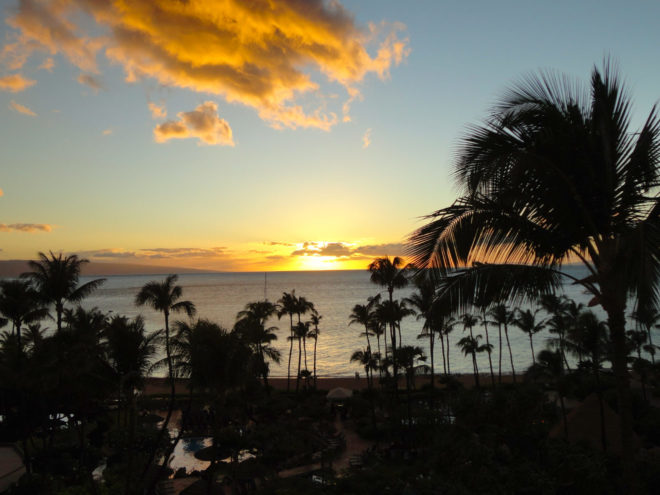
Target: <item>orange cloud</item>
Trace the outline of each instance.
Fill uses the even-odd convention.
[[[159,105],[153,102],[149,102],[148,107],[152,115],[152,118],[157,119],[159,119],[166,118],[167,114],[167,109],[166,111],[165,105]]]
[[[362,147],[365,149],[369,147],[371,143],[371,137],[372,129],[370,128],[366,130],[366,131],[362,137]]]
[[[97,72],[95,56],[96,52],[102,46],[103,40],[90,38],[81,33],[77,25],[68,17],[74,13],[74,2],[67,0],[36,1],[32,0],[19,0],[16,14],[6,22],[18,32],[13,33],[14,42],[5,45],[2,55],[4,59],[9,59],[9,66],[15,68],[21,68],[33,51],[45,51],[53,55],[59,53],[64,54],[72,64],[87,72]]]
[[[9,23],[19,32],[5,50],[19,60],[38,47],[51,53],[61,52],[73,63],[86,72],[96,72],[95,53],[102,45],[107,58],[123,66],[127,81],[134,82],[144,78],[153,78],[160,84],[223,96],[227,102],[237,102],[254,108],[261,118],[276,128],[313,127],[328,130],[338,122],[337,111],[327,108],[327,98],[321,92],[319,82],[312,79],[312,73],[320,73],[327,81],[344,86],[349,98],[341,109],[345,121],[350,120],[349,103],[362,96],[356,86],[370,73],[387,79],[391,67],[402,62],[409,54],[408,41],[399,37],[404,26],[398,23],[371,24],[365,29],[357,26],[352,15],[335,0],[280,0],[276,2],[267,0],[188,0],[184,2],[168,0],[54,0],[47,2],[20,0],[18,13]],[[95,38],[82,33],[72,19],[81,12],[89,14],[105,32],[107,36]],[[181,127],[169,126],[180,133]],[[368,53],[373,46],[375,54]]]
[[[19,113],[29,116],[36,116],[37,114],[33,111],[27,107],[18,103],[13,100],[11,100],[9,106],[9,108]]]
[[[19,74],[14,74],[8,76],[0,77],[0,90],[8,91],[13,92],[19,92],[24,90],[29,87],[33,86],[37,82],[34,80],[28,79]]]
[[[1,188],[0,190],[0,196],[1,198],[4,194],[3,190]]]
[[[50,232],[53,228],[47,224],[39,224],[19,223],[17,224],[0,224],[0,232],[9,232],[13,231],[26,232],[39,232],[37,231]]]
[[[111,135],[113,133],[113,129],[109,128],[102,131],[102,135],[105,136]]]
[[[154,130],[154,137],[157,142],[161,143],[173,139],[197,138],[202,142],[209,145],[223,145],[234,146],[231,127],[224,119],[220,118],[217,112],[217,104],[213,102],[208,101],[198,106],[194,111],[177,113],[179,120],[175,121],[168,121],[157,126]]]
[[[55,64],[53,58],[49,57],[37,68],[52,72],[53,69]]]

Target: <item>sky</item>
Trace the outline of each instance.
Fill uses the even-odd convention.
[[[660,3],[647,1],[462,1],[180,0],[4,0],[0,8],[0,260],[36,258],[37,251],[75,253],[94,261],[150,264],[231,271],[362,269],[375,257],[402,255],[406,238],[423,224],[423,216],[454,202],[460,191],[452,176],[456,148],[470,125],[482,122],[500,95],[527,74],[552,69],[586,83],[593,68],[609,56],[618,66],[635,103],[633,128],[637,128],[660,97]]]

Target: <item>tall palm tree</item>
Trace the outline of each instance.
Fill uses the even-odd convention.
[[[470,355],[472,358],[473,369],[475,385],[478,389],[480,385],[478,365],[476,356],[482,347],[479,344],[479,340],[483,337],[480,335],[475,336],[470,335],[463,338],[458,341],[457,346],[462,350],[464,355],[466,356]]]
[[[366,337],[367,345],[367,349],[371,350],[371,348],[369,336],[374,334],[371,330],[371,326],[373,319],[373,311],[366,305],[356,304],[353,308],[351,313],[349,316],[349,326],[355,323],[364,326],[364,332],[360,335]]]
[[[505,304],[499,303],[494,306],[489,312],[489,314],[493,319],[494,323],[498,325],[499,335],[499,347],[500,351],[499,353],[500,357],[499,362],[499,383],[501,383],[502,355],[501,346],[502,348],[502,338],[501,329],[504,328],[507,346],[509,353],[513,382],[516,383],[516,376],[514,363],[508,330],[508,325],[513,322],[514,314]]]
[[[33,323],[43,318],[47,315],[47,310],[42,305],[38,294],[27,281],[18,279],[19,280],[4,280],[0,281],[0,314],[8,321],[12,323],[12,331],[16,334],[19,353],[22,349],[22,325]]]
[[[431,388],[434,388],[435,376],[434,356],[435,338],[436,334],[441,336],[442,342],[443,360],[445,375],[446,373],[446,368],[444,352],[444,340],[440,332],[444,322],[445,314],[441,302],[435,298],[435,285],[432,279],[424,272],[424,276],[415,278],[415,283],[417,287],[417,291],[403,301],[411,305],[413,313],[417,315],[417,320],[424,320],[422,331],[417,338],[428,338],[429,342],[429,350],[431,366]]]
[[[97,279],[78,286],[79,279],[82,265],[89,260],[79,258],[75,254],[64,257],[62,253],[56,256],[51,250],[50,257],[41,252],[38,253],[39,261],[32,260],[27,263],[31,271],[23,273],[21,277],[29,279],[39,293],[42,300],[47,304],[54,304],[56,315],[57,331],[62,330],[62,319],[65,302],[76,303],[81,301],[105,282],[105,279]]]
[[[183,289],[176,283],[178,276],[174,274],[167,276],[163,282],[151,281],[144,285],[137,294],[135,298],[135,305],[139,307],[147,305],[156,311],[163,312],[165,324],[165,339],[166,361],[170,386],[170,398],[167,413],[159,434],[157,445],[161,443],[166,431],[173,412],[175,395],[176,394],[170,334],[169,318],[172,313],[184,312],[191,318],[195,315],[196,311],[195,305],[189,300],[180,300],[183,294]],[[150,457],[149,463],[145,466],[144,475],[156,456],[156,449],[154,449]]]
[[[638,131],[630,129],[631,98],[607,60],[602,69],[594,68],[588,91],[568,78],[547,73],[526,78],[501,99],[484,125],[473,127],[460,146],[457,173],[465,194],[450,206],[431,214],[429,223],[411,235],[411,256],[419,267],[435,267],[445,274],[457,267],[446,286],[459,306],[468,307],[475,295],[486,294],[493,300],[532,298],[556,290],[562,279],[572,280],[593,296],[592,304],[600,305],[607,315],[612,342],[612,362],[619,404],[624,480],[634,488],[637,482],[633,463],[632,406],[627,359],[625,308],[630,296],[637,308],[657,307],[660,299],[660,198],[657,193],[660,171],[660,126],[655,108]],[[578,260],[590,274],[581,279],[562,269],[564,262]]]
[[[449,334],[454,331],[454,327],[455,327],[457,323],[456,319],[452,316],[444,319],[442,326],[438,326],[438,331],[440,334],[440,338],[447,339],[447,344],[446,348],[447,356],[447,374],[451,376],[451,364],[449,360],[449,350],[451,347],[449,340]]]
[[[370,273],[370,279],[372,283],[382,286],[387,288],[390,304],[393,304],[393,291],[397,288],[405,288],[408,284],[408,279],[405,272],[409,269],[409,265],[404,265],[404,260],[398,256],[391,259],[387,256],[381,258],[377,258],[369,264],[368,269]],[[390,336],[394,338],[391,341],[392,350],[396,350],[396,335],[391,325],[390,327]],[[393,365],[396,370],[397,365],[395,357],[393,355]]]
[[[539,311],[538,309],[533,312],[529,309],[523,311],[518,308],[517,315],[513,321],[514,325],[518,327],[522,331],[527,334],[529,338],[531,351],[533,360],[533,364],[536,364],[533,343],[533,335],[541,331],[545,328],[546,324],[545,320],[537,321],[536,316]]]
[[[317,361],[317,345],[319,336],[321,332],[319,328],[320,321],[322,317],[315,309],[310,318],[310,321],[314,328],[310,335],[314,340],[313,368],[313,374],[314,386],[316,389],[317,379],[316,367]]]
[[[247,303],[244,310],[240,311],[237,315],[237,321],[234,327],[234,331],[238,331],[245,340],[254,349],[257,359],[257,367],[264,381],[264,385],[268,391],[268,377],[269,367],[267,358],[279,364],[280,356],[279,351],[271,346],[271,343],[278,339],[275,333],[278,327],[266,327],[266,323],[269,318],[277,313],[277,306],[267,300]]]
[[[287,392],[290,391],[290,378],[291,360],[293,349],[294,334],[293,315],[296,314],[298,307],[298,299],[295,294],[295,289],[290,293],[284,292],[278,302],[279,308],[277,312],[277,316],[279,320],[286,313],[290,318],[290,334],[288,338],[290,344],[288,360],[287,375]]]
[[[660,311],[656,308],[639,308],[633,312],[632,317],[638,322],[639,326],[645,329],[647,333],[649,347],[652,361],[655,365],[655,347],[652,340],[652,327],[660,328]]]

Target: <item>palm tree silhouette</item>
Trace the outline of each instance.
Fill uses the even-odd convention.
[[[387,288],[389,299],[389,303],[393,304],[393,289],[406,287],[408,283],[406,272],[410,266],[404,264],[403,258],[398,257],[390,258],[386,256],[382,258],[376,258],[368,267],[371,282]],[[393,353],[397,349],[396,340],[396,336],[391,322],[390,327],[391,345]],[[397,366],[396,359],[393,354],[393,367],[396,375]]]
[[[370,331],[373,318],[373,313],[367,305],[355,304],[349,317],[349,326],[356,323],[364,326],[364,332],[360,335],[366,337],[367,343],[367,349],[371,350],[369,336],[374,334]]]
[[[289,340],[290,344],[288,360],[287,377],[287,393],[290,389],[290,376],[291,360],[293,349],[294,332],[293,319],[293,315],[296,314],[298,306],[298,299],[295,295],[295,289],[290,293],[284,292],[278,302],[279,308],[277,312],[278,319],[280,319],[283,315],[288,314],[290,318],[290,334],[287,340]]]
[[[486,350],[485,345],[479,345],[479,340],[483,337],[480,335],[475,336],[470,335],[462,338],[458,341],[457,345],[462,351],[465,356],[471,355],[472,359],[473,368],[475,383],[475,385],[478,389],[480,385],[478,365],[476,357],[476,354],[485,350]]]
[[[457,176],[465,188],[465,194],[450,206],[430,214],[429,223],[412,234],[410,253],[418,267],[435,267],[451,277],[446,286],[460,307],[467,307],[477,295],[486,294],[490,300],[526,299],[556,290],[564,278],[582,286],[607,315],[612,343],[612,364],[618,396],[624,478],[628,486],[637,486],[633,462],[632,405],[627,359],[625,308],[630,296],[637,308],[657,307],[660,299],[660,198],[655,191],[659,181],[660,124],[654,108],[638,132],[630,131],[630,97],[607,60],[601,69],[593,68],[589,92],[567,78],[543,72],[539,77],[531,76],[508,92],[495,107],[485,125],[473,127],[464,140],[458,158]],[[590,274],[581,279],[561,269],[567,260],[578,260]]]
[[[519,309],[516,316],[513,321],[514,325],[527,334],[529,338],[531,351],[533,360],[533,364],[536,364],[533,343],[533,335],[541,331],[545,328],[546,324],[545,320],[539,321],[536,320],[536,316],[540,310],[536,309],[533,313],[530,309],[523,311]]]
[[[257,301],[246,304],[245,309],[241,311],[237,314],[237,321],[234,327],[235,331],[239,332],[246,341],[254,350],[258,361],[257,367],[264,381],[264,387],[268,390],[268,378],[269,366],[265,358],[267,358],[279,364],[280,352],[269,344],[278,339],[275,333],[278,327],[266,327],[266,323],[269,318],[277,313],[277,306],[269,301]]]
[[[442,321],[444,315],[441,314],[440,307],[435,298],[435,285],[432,280],[424,274],[424,276],[416,277],[415,282],[417,289],[409,298],[403,300],[412,306],[412,314],[416,315],[417,320],[424,320],[422,331],[418,336],[419,339],[428,338],[429,342],[429,349],[431,368],[431,388],[434,388],[435,381],[434,351],[435,337],[438,332],[439,325]],[[443,341],[443,363],[444,361],[444,339]]]
[[[319,328],[320,321],[322,317],[315,309],[310,317],[310,321],[314,328],[310,333],[310,337],[314,339],[313,369],[313,374],[314,388],[316,388],[317,382],[316,363],[317,365],[317,345],[319,336],[321,332]]]
[[[165,339],[166,361],[170,386],[170,397],[167,414],[160,431],[156,447],[152,452],[148,463],[143,472],[144,476],[155,457],[158,445],[162,442],[174,409],[174,402],[176,393],[170,336],[169,316],[173,313],[185,312],[191,319],[196,313],[195,305],[190,301],[186,300],[180,301],[183,293],[181,286],[175,285],[178,278],[177,274],[168,275],[163,282],[151,281],[144,285],[137,294],[135,298],[135,305],[139,307],[146,305],[155,310],[163,313],[165,322]]]
[[[655,347],[652,340],[652,327],[660,328],[660,312],[655,308],[639,308],[633,312],[632,317],[638,322],[639,326],[645,329],[647,333],[649,345],[648,349],[651,355],[652,363],[655,364]]]
[[[508,324],[512,323],[514,315],[505,304],[495,304],[488,313],[493,319],[493,322],[498,325],[499,335],[499,383],[501,383],[502,363],[502,335],[501,331],[503,326],[505,332],[505,336],[509,353],[510,361],[512,372],[513,382],[516,383],[516,377],[513,357],[508,332]]]
[[[47,304],[54,304],[56,314],[57,332],[62,330],[62,319],[65,302],[78,303],[105,282],[105,279],[97,279],[78,286],[78,282],[82,265],[89,260],[79,258],[75,254],[64,257],[62,253],[56,256],[51,250],[50,257],[41,252],[38,253],[39,261],[32,260],[27,263],[31,271],[23,273],[21,277],[29,279],[40,295],[41,299]]]
[[[19,353],[22,351],[22,325],[33,323],[43,318],[47,315],[47,311],[40,302],[38,293],[30,286],[29,282],[18,279],[16,280],[4,280],[0,281],[0,314],[6,319],[3,323],[3,318],[0,318],[0,327],[7,322],[12,322],[12,331],[16,336]]]

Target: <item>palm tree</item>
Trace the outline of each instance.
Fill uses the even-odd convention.
[[[438,304],[434,305],[435,297],[435,284],[424,272],[424,276],[416,277],[415,282],[418,290],[403,301],[412,306],[412,313],[416,314],[417,320],[424,320],[422,331],[418,336],[418,339],[428,338],[431,364],[431,388],[434,388],[435,369],[434,364],[434,342],[437,331],[437,325],[435,321],[439,317]]]
[[[442,326],[439,326],[439,332],[442,339],[446,338],[446,364],[447,368],[446,373],[451,375],[450,360],[450,342],[449,335],[453,330],[457,322],[453,317],[448,317],[442,322]]]
[[[296,393],[298,393],[299,389],[300,376],[301,372],[301,360],[303,353],[303,346],[310,329],[310,322],[298,322],[294,327],[294,334],[293,338],[298,341],[298,362],[296,384]]]
[[[351,362],[356,362],[362,365],[364,368],[367,379],[367,385],[369,390],[371,390],[373,386],[373,370],[378,368],[378,362],[381,357],[374,353],[369,349],[365,349],[363,350],[358,350],[353,352],[350,359]]]
[[[316,389],[317,379],[316,367],[317,359],[317,346],[318,340],[320,333],[319,324],[322,317],[315,309],[310,318],[311,323],[314,327],[313,331],[310,333],[310,337],[314,339],[313,371],[314,386]]]
[[[170,336],[169,318],[172,313],[184,312],[191,318],[196,314],[195,304],[187,300],[179,301],[183,293],[181,286],[175,285],[178,278],[177,274],[168,275],[163,282],[151,281],[144,285],[137,294],[135,298],[135,306],[149,305],[152,309],[163,313],[165,322],[165,339],[166,361],[170,386],[170,397],[167,414],[160,431],[156,447],[162,442],[174,409],[174,400],[176,395]],[[145,475],[156,454],[155,448],[143,473]]]
[[[509,92],[497,105],[485,125],[473,127],[464,140],[459,155],[457,173],[466,193],[452,205],[432,213],[429,223],[411,235],[411,254],[418,267],[434,267],[444,274],[457,267],[446,286],[459,306],[467,307],[476,295],[486,294],[492,300],[532,298],[556,290],[565,277],[580,285],[593,296],[592,304],[600,305],[607,315],[612,342],[612,363],[618,397],[625,482],[630,486],[637,486],[633,460],[632,410],[625,330],[625,308],[630,296],[638,308],[657,307],[660,297],[660,198],[655,190],[659,183],[660,124],[654,108],[639,131],[629,129],[631,103],[627,92],[607,60],[602,70],[593,68],[589,92],[568,79],[545,73],[538,77],[529,77]],[[578,260],[590,273],[583,279],[561,270],[567,260]]]
[[[536,322],[536,316],[539,311],[538,309],[533,312],[529,309],[524,311],[518,309],[517,314],[513,321],[514,325],[527,334],[529,338],[533,361],[533,364],[536,364],[533,343],[533,335],[543,330],[546,324],[545,320]]]
[[[288,314],[290,318],[290,334],[287,340],[289,340],[290,344],[288,360],[287,375],[287,392],[290,391],[290,376],[291,360],[293,349],[294,332],[293,319],[293,315],[296,314],[298,307],[298,299],[295,295],[295,289],[290,293],[284,292],[278,302],[279,308],[277,314],[279,320],[283,315]]]
[[[82,265],[89,260],[79,258],[75,254],[64,257],[62,253],[56,256],[51,250],[50,257],[39,251],[39,261],[32,260],[27,263],[31,271],[23,273],[21,277],[29,279],[33,284],[43,301],[48,304],[54,304],[56,313],[57,331],[62,331],[62,318],[65,302],[76,303],[81,301],[105,282],[105,279],[97,279],[78,286],[78,282]]]
[[[367,343],[367,349],[371,350],[369,336],[375,334],[370,331],[373,318],[373,312],[368,305],[364,305],[356,304],[353,308],[351,313],[349,316],[349,326],[356,323],[364,326],[364,332],[360,335],[366,337]]]
[[[411,397],[411,390],[414,386],[415,375],[420,361],[426,361],[426,357],[420,347],[407,345],[405,346],[401,346],[395,350],[396,359],[405,370],[408,419],[408,423],[409,427],[412,427]]]
[[[408,280],[406,276],[406,272],[409,268],[400,257],[395,257],[391,260],[388,256],[381,258],[376,258],[368,267],[371,282],[387,288],[390,305],[393,301],[393,292],[395,288],[402,288],[407,286]],[[393,339],[391,342],[393,352],[396,348],[396,336],[392,327],[390,327],[390,334]],[[393,365],[396,370],[397,365],[395,357],[393,360]]]
[[[660,328],[660,311],[656,308],[639,308],[633,312],[632,317],[638,322],[639,326],[644,328],[647,332],[650,352],[653,365],[655,363],[654,354],[655,356],[655,347],[652,340],[652,333],[651,331],[653,327]]]
[[[479,377],[478,362],[477,364],[476,354],[478,353],[481,346],[479,346],[479,340],[482,338],[480,334],[475,337],[471,336],[464,337],[458,341],[457,346],[460,347],[464,355],[466,356],[470,355],[472,358],[473,369],[475,382],[475,385],[478,389],[480,385]]]
[[[264,381],[264,386],[268,391],[268,378],[269,366],[266,360],[267,358],[279,364],[280,356],[279,351],[271,346],[271,343],[277,339],[276,331],[278,327],[266,327],[266,323],[269,318],[277,313],[277,306],[267,300],[253,302],[246,304],[245,309],[241,311],[237,314],[237,321],[233,330],[239,332],[244,339],[253,349],[258,360],[257,367]]]
[[[22,349],[22,325],[32,323],[44,318],[47,314],[47,310],[44,308],[39,300],[39,295],[30,285],[28,281],[17,279],[19,280],[4,280],[0,281],[0,314],[8,321],[12,323],[13,331],[17,338],[17,345],[20,353]]]
[[[504,327],[506,340],[509,353],[510,361],[512,372],[513,382],[516,383],[516,376],[512,352],[508,332],[508,324],[513,322],[513,314],[506,305],[500,303],[492,307],[488,313],[489,316],[493,318],[493,323],[498,325],[499,339],[499,356],[498,377],[498,381],[501,385],[502,367],[502,327]]]

